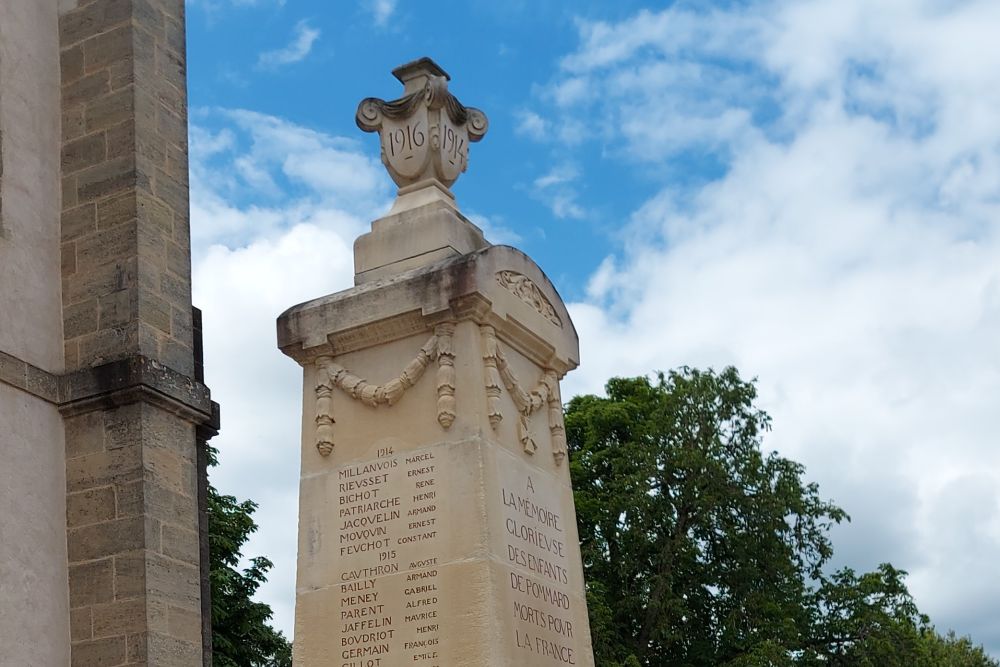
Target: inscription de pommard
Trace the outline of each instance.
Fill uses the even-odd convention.
[[[362,130],[379,133],[383,163],[399,189],[394,208],[355,243],[356,288],[292,307],[278,319],[279,347],[303,366],[304,390],[295,645],[295,661],[298,666],[381,667],[410,664],[428,667],[523,665],[593,665],[559,388],[560,379],[578,364],[578,341],[569,314],[551,283],[532,261],[514,248],[490,245],[458,209],[450,188],[468,165],[469,145],[483,138],[489,125],[483,112],[463,105],[448,91],[448,74],[427,57],[393,71],[405,87],[401,99],[363,99],[355,117]]]

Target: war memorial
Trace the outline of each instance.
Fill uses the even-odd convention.
[[[16,0],[0,3],[0,442],[5,456],[0,471],[0,666],[206,666],[212,663],[206,501],[206,442],[219,431],[219,412],[201,373],[200,314],[191,304],[185,10],[184,0]],[[364,99],[356,113],[360,129],[378,134],[383,161],[400,191],[392,209],[355,242],[355,288],[289,308],[278,320],[278,345],[304,370],[295,655],[296,667],[593,665],[558,381],[578,364],[578,340],[563,302],[538,266],[514,248],[491,245],[461,213],[450,188],[468,165],[470,145],[488,134],[486,114],[461,103],[448,89],[448,75],[428,58],[395,69],[405,89],[398,100]],[[288,424],[288,443],[297,439],[297,424]]]
[[[392,71],[405,90],[394,102],[369,97],[359,104],[356,120],[361,130],[378,133],[382,160],[399,191],[392,209],[355,242],[355,288],[292,307],[278,319],[278,347],[303,367],[302,454],[294,660],[296,665],[385,666],[593,665],[593,661],[558,381],[578,364],[578,339],[564,304],[540,268],[516,248],[491,245],[459,209],[450,187],[468,167],[470,146],[487,135],[488,120],[480,110],[464,106],[449,90],[447,73],[425,57]]]

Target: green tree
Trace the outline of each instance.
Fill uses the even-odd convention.
[[[885,565],[876,572],[859,576],[848,569],[825,577],[823,571],[833,552],[828,533],[833,524],[849,519],[842,509],[820,497],[818,486],[804,481],[802,465],[761,449],[762,437],[770,428],[770,417],[754,406],[756,388],[730,367],[720,373],[685,368],[656,378],[613,379],[606,385],[607,397],[579,396],[569,402],[566,424],[596,661],[603,666],[735,667],[801,665],[915,665],[920,652],[974,650],[959,640],[940,638],[919,614],[902,581],[904,573]],[[994,662],[955,662],[959,665],[992,666]]]
[[[211,599],[212,605],[213,663],[216,667],[291,667],[291,646],[282,633],[269,625],[273,613],[269,605],[252,599],[260,585],[266,581],[266,574],[273,564],[267,558],[260,556],[249,559],[249,567],[239,570],[242,547],[257,528],[252,516],[258,505],[249,500],[238,501],[235,497],[221,494],[210,484],[208,491]],[[212,450],[211,465],[217,462]]]

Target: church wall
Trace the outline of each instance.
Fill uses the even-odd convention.
[[[0,665],[68,665],[70,636],[66,537],[64,424],[54,404],[24,389],[41,375],[34,368],[29,374],[19,360],[51,373],[62,373],[63,361],[60,272],[60,75],[56,1],[0,1],[0,143],[3,164],[0,175],[0,507],[3,515],[0,530]]]
[[[0,8],[0,121],[2,125],[2,231],[0,235],[0,350],[53,373],[62,372],[63,343],[60,286],[60,154],[61,132],[59,51],[56,5],[50,2],[2,2]]]

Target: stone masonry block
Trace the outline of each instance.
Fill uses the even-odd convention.
[[[141,479],[143,472],[141,452],[137,445],[108,451],[101,451],[72,458],[67,460],[67,492],[72,493],[109,485],[122,484]]]
[[[116,505],[116,518],[122,518],[141,515],[145,513],[144,489],[145,483],[141,480],[137,481],[118,484],[114,486]]]
[[[69,566],[69,575],[70,607],[74,609],[112,600],[114,595],[113,580],[113,564],[111,558],[98,561]]]
[[[64,144],[62,149],[61,164],[64,174],[73,173],[85,168],[97,165],[105,161],[107,157],[106,135],[101,131]]]
[[[91,607],[81,607],[70,611],[70,625],[71,641],[76,642],[93,638],[92,625],[92,618]]]
[[[126,636],[120,636],[74,643],[72,652],[71,667],[112,667],[126,664]]]
[[[79,256],[78,247],[75,258],[76,272],[80,275],[72,276],[63,276],[63,304],[70,304],[92,299],[119,289],[130,288],[136,283],[138,257],[127,257],[97,266],[87,263]]]
[[[64,335],[67,340],[89,333],[95,332],[98,327],[98,306],[96,300],[92,299],[63,307]]]
[[[171,602],[177,606],[193,610],[200,609],[200,577],[198,568],[154,553],[147,552],[146,587],[147,594],[156,599]]]
[[[93,232],[96,228],[96,207],[92,202],[63,211],[62,217],[62,230],[61,237],[64,242],[74,240]]]
[[[141,418],[142,404],[134,403],[104,412],[105,444],[106,449],[110,451],[126,448],[141,449],[143,432]]]
[[[170,525],[161,525],[161,552],[165,555],[192,565],[198,566],[200,562],[199,543],[199,536],[196,530],[190,530]]]
[[[174,221],[174,215],[172,209],[163,202],[148,194],[144,193],[137,193],[137,208],[143,219],[149,222],[151,226],[151,230],[159,231],[164,237],[169,238],[173,235]]]
[[[85,109],[85,119],[87,132],[92,132],[114,126],[128,121],[132,121],[134,116],[134,89],[128,86],[106,95],[89,100]]]
[[[130,222],[134,222],[137,214],[137,200],[135,192],[126,192],[120,195],[97,202],[96,214],[97,224],[100,229],[106,229]]]
[[[127,599],[142,596],[145,591],[146,570],[145,563],[145,553],[142,549],[128,553],[118,554],[113,559],[113,597],[117,600]]]
[[[85,134],[85,108],[81,105],[76,106],[63,109],[62,118],[62,136],[64,141],[72,140],[80,137]]]
[[[100,330],[94,334],[89,334],[79,339],[81,364],[98,365],[121,357],[123,350],[135,350],[138,343],[138,332],[134,322],[124,326],[118,326],[108,329]]]
[[[77,177],[77,197],[80,202],[90,201],[120,192],[130,187],[135,187],[137,183],[137,176],[134,158],[130,155],[97,165],[79,173]]]
[[[99,328],[104,329],[127,324],[138,314],[133,291],[125,289],[120,289],[98,297],[99,310]]]
[[[197,644],[168,635],[159,633],[149,633],[147,641],[148,662],[164,667],[190,667],[194,665],[199,665],[202,658],[200,640]]]
[[[110,229],[94,233],[77,241],[76,261],[85,270],[90,268],[112,263],[118,260],[136,254],[138,246],[137,229],[126,227],[119,229]]]
[[[62,45],[66,47],[101,33],[118,24],[129,20],[132,13],[132,0],[96,0],[60,16],[60,36]]]
[[[108,159],[112,160],[133,155],[135,148],[135,130],[134,123],[130,120],[112,126],[107,131],[107,153]]]
[[[61,274],[64,276],[70,276],[76,272],[76,244],[71,242],[62,244],[60,249],[61,255]]]
[[[176,54],[182,54],[186,53],[186,42],[183,21],[184,20],[172,17],[165,18],[164,26],[165,30],[165,46]]]
[[[201,636],[202,624],[201,613],[171,605],[167,609],[168,621],[168,631],[170,635],[184,641],[194,644],[199,644],[202,640]]]
[[[118,600],[93,606],[93,635],[96,638],[108,637],[143,631],[146,624],[146,614],[145,601],[142,597],[128,600]]]
[[[167,267],[173,274],[181,276],[190,276],[191,270],[190,257],[187,251],[186,247],[173,243],[168,243],[166,247],[167,263]]]
[[[64,422],[66,447],[66,458],[69,460],[86,455],[104,451],[104,427],[102,414],[94,411],[67,418]]]
[[[113,486],[107,486],[67,495],[67,527],[75,528],[111,520],[116,517],[115,494]]]
[[[134,634],[127,636],[127,664],[131,667],[145,667],[147,658],[147,633],[143,632]]]
[[[133,50],[133,27],[129,24],[123,24],[117,27],[89,38],[83,43],[85,72],[89,73],[102,69],[113,63],[122,61],[131,57]]]
[[[161,342],[160,348],[162,361],[170,367],[189,373],[193,371],[193,352],[191,347],[173,337],[166,337]]]
[[[197,499],[192,496],[179,493],[157,485],[147,485],[145,497],[144,510],[150,518],[154,518],[164,523],[192,527],[192,518],[197,511]]]
[[[63,177],[61,184],[61,197],[64,210],[72,207],[78,205],[77,190],[77,177],[72,175]]]
[[[78,80],[84,75],[84,58],[82,45],[78,45],[71,48],[62,50],[60,54],[60,61],[62,84],[64,85],[72,83]]]
[[[67,531],[67,543],[70,563],[109,557],[121,552],[142,548],[146,540],[144,520],[142,516],[110,521]]]
[[[163,333],[169,335],[171,332],[171,313],[170,304],[165,300],[151,293],[144,293],[141,298],[138,305],[138,315],[144,323],[154,327]]]
[[[185,211],[188,198],[188,185],[185,179],[173,177],[163,169],[156,169],[154,194],[175,211]],[[175,234],[174,240],[178,241],[178,235]]]
[[[106,95],[111,92],[110,75],[107,70],[102,70],[83,77],[63,87],[62,92],[62,100],[64,108],[84,104],[96,98]]]

